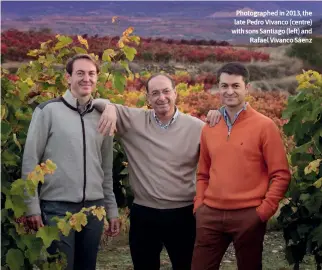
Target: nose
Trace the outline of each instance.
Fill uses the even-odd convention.
[[[89,81],[89,74],[87,74],[85,73],[83,77],[84,82],[85,81]]]
[[[164,100],[165,99],[165,95],[161,92],[158,99],[160,100]]]
[[[234,93],[234,89],[233,91],[232,87],[228,87],[226,91],[226,92],[228,95],[232,95]]]

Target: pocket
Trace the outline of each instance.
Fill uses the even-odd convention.
[[[255,207],[254,209],[256,217],[260,223],[264,223],[265,221],[262,220],[258,213],[256,208],[258,207]]]
[[[196,217],[197,213],[199,213],[202,209],[204,206],[204,204],[202,204],[196,209],[195,214]]]

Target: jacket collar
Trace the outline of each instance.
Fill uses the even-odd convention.
[[[63,94],[65,95],[62,96],[66,103],[68,103],[69,107],[72,107],[73,110],[79,110],[81,106],[79,104],[78,99],[74,97],[69,89]],[[93,101],[92,95],[89,101],[85,106],[85,111],[87,111],[93,109],[93,104],[92,99]]]

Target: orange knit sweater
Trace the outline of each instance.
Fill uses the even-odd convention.
[[[278,128],[272,120],[256,111],[249,104],[246,110],[241,112],[233,126],[230,134],[228,137],[228,128],[223,118],[216,126],[211,128],[207,124],[202,130],[200,146],[200,155],[197,176],[197,190],[194,211],[203,203],[211,207],[225,210],[236,209],[240,209],[248,207],[257,207],[257,212],[259,216],[263,221],[267,221],[277,210],[279,201],[282,199],[288,187],[291,177],[284,147]]]

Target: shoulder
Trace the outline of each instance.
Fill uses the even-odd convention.
[[[188,114],[185,114],[180,112],[179,114],[181,121],[185,122],[187,124],[197,127],[201,129],[205,126],[205,122],[196,117],[192,116]]]
[[[254,121],[257,122],[260,128],[262,134],[266,134],[272,132],[273,131],[279,132],[279,129],[277,125],[272,118],[269,117],[261,113],[256,111],[255,116],[254,114],[255,118]]]
[[[39,104],[36,108],[37,109],[42,111],[46,110],[44,109],[52,106],[56,106],[55,105],[62,102],[62,100],[59,96],[58,98],[52,99],[45,102]]]

